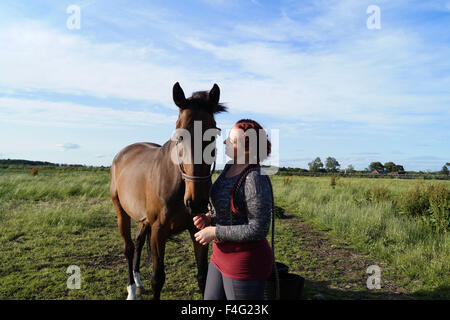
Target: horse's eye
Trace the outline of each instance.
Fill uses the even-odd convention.
[[[177,139],[178,141],[179,142],[183,141],[183,136],[180,135],[180,137],[179,135]]]

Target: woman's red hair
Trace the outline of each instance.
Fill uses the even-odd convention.
[[[257,158],[257,162],[258,164],[266,159],[270,155],[271,151],[271,144],[269,140],[266,132],[262,126],[257,122],[253,120],[249,119],[241,119],[235,124],[235,128],[243,130],[244,134],[248,129],[254,129],[256,133],[257,141],[257,148],[256,152]],[[267,146],[266,148],[267,152],[265,155],[260,155],[260,147],[261,145],[259,133],[260,130],[263,130],[265,134]],[[248,152],[250,148],[249,137],[245,135],[245,151]]]

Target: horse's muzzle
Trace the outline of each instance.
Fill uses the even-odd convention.
[[[198,204],[193,202],[191,199],[187,199],[185,204],[188,209],[190,209],[190,212],[192,216],[195,216],[206,213],[209,211],[209,207],[208,206],[209,202],[207,201],[203,202]]]

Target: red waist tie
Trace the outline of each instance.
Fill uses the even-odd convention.
[[[268,278],[272,270],[273,261],[272,260],[272,251],[266,238],[259,241],[246,242],[242,243],[234,242],[213,243],[213,252],[211,257],[211,261],[221,272],[225,276],[233,279],[242,280],[264,280]]]

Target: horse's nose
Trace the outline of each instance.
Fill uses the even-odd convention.
[[[202,213],[204,213],[208,212],[209,208],[208,209],[209,199],[206,199],[204,200],[200,203],[199,210]]]
[[[197,201],[192,201],[192,199],[188,198],[187,200],[186,198],[185,204],[187,208],[191,209],[192,213],[194,214],[203,213],[208,211],[208,205],[209,201],[206,199],[207,200]]]

